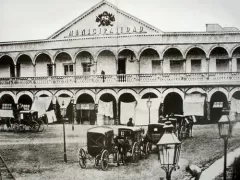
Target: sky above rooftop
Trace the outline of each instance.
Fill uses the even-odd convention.
[[[240,30],[240,13],[239,9],[240,5],[240,0],[157,0],[107,0],[111,3],[115,5],[120,9],[152,25],[165,32],[180,32],[205,31],[206,24],[216,23],[224,27],[236,27]],[[90,8],[101,1],[99,0],[29,0],[0,0],[0,42],[7,41],[15,41],[41,39],[45,39]]]

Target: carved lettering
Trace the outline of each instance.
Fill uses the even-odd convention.
[[[96,29],[93,29],[93,35],[97,34],[96,33]]]
[[[127,29],[126,33],[127,31],[127,33],[130,32],[130,28],[128,26]]]
[[[76,36],[79,36],[79,32],[80,31],[76,30]]]
[[[85,30],[86,29],[82,30],[82,34],[84,37],[85,33]]]
[[[135,33],[137,32],[136,27],[133,28],[133,29],[134,34]]]
[[[104,28],[104,34],[106,34],[107,30],[107,28]]]
[[[73,36],[73,31],[70,31],[69,34],[70,37]]]
[[[111,27],[110,34],[113,34],[113,29]]]
[[[140,33],[143,32],[143,28],[144,27],[140,26]]]

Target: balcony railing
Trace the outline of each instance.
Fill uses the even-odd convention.
[[[240,72],[225,72],[221,73],[183,73],[145,74],[135,74],[113,75],[105,75],[75,76],[63,76],[41,77],[30,77],[8,78],[0,78],[0,88],[15,88],[52,87],[93,87],[120,86],[165,86],[188,85],[226,85],[240,83]]]

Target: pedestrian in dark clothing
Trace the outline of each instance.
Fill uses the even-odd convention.
[[[188,165],[186,168],[186,172],[189,172],[190,173],[192,177],[191,176],[190,180],[199,180],[200,178],[200,176],[202,172],[201,168],[198,167],[198,166],[191,164],[193,165]]]
[[[105,73],[102,69],[101,73],[103,81],[104,83],[105,81]]]
[[[127,124],[127,126],[134,126],[133,122],[131,121],[134,119],[130,118],[129,119],[129,120]]]

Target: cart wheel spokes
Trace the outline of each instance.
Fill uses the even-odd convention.
[[[133,162],[138,162],[139,161],[139,157],[140,151],[139,153],[140,149],[139,145],[135,142],[132,149],[132,158]]]
[[[18,123],[14,123],[13,126],[13,130],[15,133],[20,131],[20,128]]]
[[[109,160],[109,152],[106,150],[105,149],[102,153],[101,158],[101,169],[105,171],[106,169],[107,171]]]
[[[45,125],[43,121],[41,120],[37,121],[39,122],[39,130],[37,131],[41,132],[44,131],[45,127]]]
[[[39,124],[34,120],[32,120],[32,123],[30,127],[33,132],[38,132],[39,128]]]
[[[148,141],[145,147],[145,158],[147,159],[149,156],[149,150],[150,152],[149,147],[149,143]]]
[[[116,150],[114,154],[114,158],[117,165],[118,166],[120,165],[120,161],[119,163],[120,159],[119,157],[120,155],[118,148],[116,148]]]
[[[101,159],[100,160],[101,156],[99,155],[98,154],[95,158],[95,165],[94,163],[95,167],[98,167],[99,165],[99,163]]]
[[[78,155],[78,159],[80,167],[84,169],[86,168],[87,159],[86,158],[86,151],[85,153],[84,149],[80,148]]]

